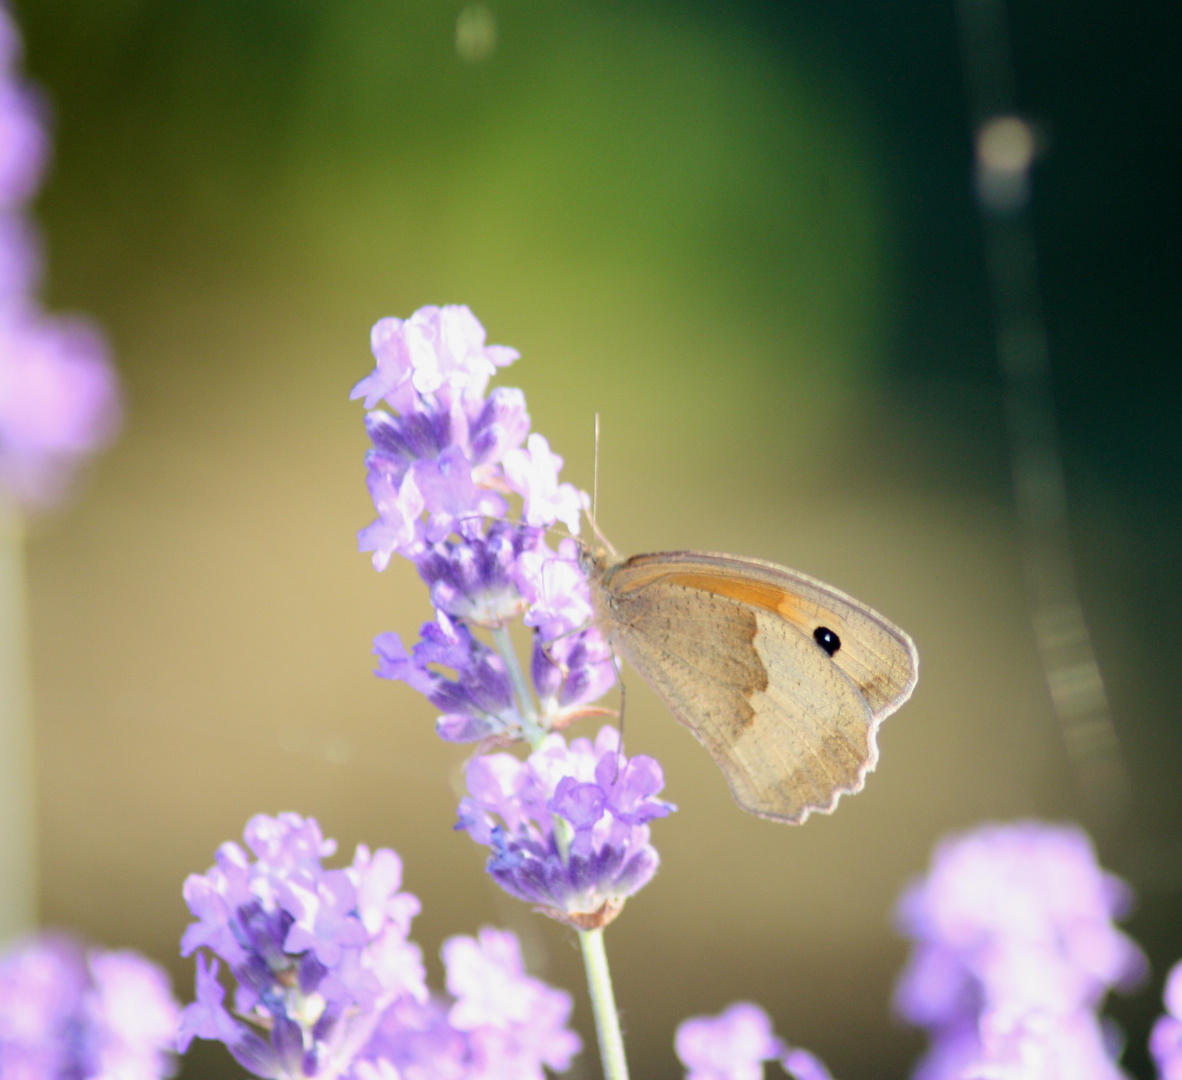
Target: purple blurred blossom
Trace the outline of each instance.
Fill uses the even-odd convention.
[[[567,1027],[572,1005],[569,995],[525,974],[516,937],[510,932],[484,928],[478,938],[454,937],[444,943],[443,954],[449,995],[424,1002],[404,1002],[391,1007],[351,1075],[358,1080],[544,1080],[543,1066],[563,1072],[581,1048],[580,1038]]]
[[[787,1048],[774,1034],[770,1020],[761,1008],[747,1001],[730,1005],[720,1016],[691,1018],[679,1024],[675,1037],[675,1047],[678,1057],[687,1070],[686,1080],[763,1080],[764,1062],[781,1057]]]
[[[11,498],[28,505],[47,504],[60,500],[78,463],[113,439],[119,424],[119,391],[99,332],[80,320],[52,319],[43,314],[32,292],[40,272],[40,248],[35,232],[24,216],[24,205],[39,185],[48,153],[44,108],[37,94],[23,83],[14,69],[20,54],[20,37],[6,7],[0,6],[0,484]]]
[[[38,95],[16,79],[12,71],[4,71],[0,76],[0,212],[22,206],[36,191],[41,181],[49,149],[45,126],[44,106]],[[6,11],[0,10],[0,17],[12,28]]]
[[[934,1044],[914,1074],[917,1080],[951,1080],[971,1076],[1010,1080],[1113,1080],[1123,1075],[1115,1064],[1096,1011],[1110,987],[1130,988],[1143,977],[1147,965],[1138,947],[1111,922],[1129,911],[1132,895],[1123,881],[1100,870],[1088,837],[1077,827],[1024,822],[1005,826],[987,826],[938,844],[928,876],[905,891],[897,913],[902,931],[915,941],[914,952],[896,987],[895,1004],[901,1016],[929,1030]]]
[[[105,346],[92,328],[82,322],[37,318],[28,312],[0,311],[0,479],[19,500],[31,503],[52,502],[63,494],[75,464],[112,439],[118,427],[118,387],[116,377],[107,360]]]
[[[1163,996],[1167,1012],[1156,1021],[1150,1036],[1150,1050],[1156,1064],[1160,1080],[1182,1080],[1182,963],[1178,963],[1171,970],[1166,981]]]
[[[832,1080],[829,1071],[817,1057],[806,1050],[789,1047],[774,1034],[770,1019],[762,1008],[749,1002],[739,1002],[731,1005],[718,1016],[690,1018],[679,1025],[675,1037],[675,1047],[678,1057],[687,1070],[686,1080],[763,1080],[765,1062],[777,1060],[794,1080]]]
[[[38,282],[41,271],[41,252],[39,240],[31,225],[19,214],[0,212],[0,312],[19,312],[26,302],[27,294]]]
[[[781,1059],[781,1064],[784,1070],[795,1080],[833,1080],[830,1071],[817,1056],[806,1050],[799,1048],[790,1048]]]
[[[485,927],[477,938],[453,937],[443,944],[443,957],[447,972],[447,990],[456,999],[447,1016],[452,1027],[466,1033],[481,1066],[476,1075],[521,1077],[525,1080],[543,1080],[542,1064],[556,1071],[564,1071],[581,1048],[580,1038],[566,1027],[573,1006],[569,995],[525,974],[517,937],[510,932]]]
[[[9,1080],[160,1080],[176,1071],[172,1045],[180,1014],[164,971],[140,955],[129,951],[86,950],[65,936],[47,935],[18,945],[0,961],[0,1075]]]
[[[19,34],[8,12],[7,4],[1,4],[0,9],[0,74],[8,74],[8,70],[21,56],[23,45]]]
[[[966,1080],[1128,1080],[1114,1059],[1114,1052],[1119,1052],[1119,1040],[1110,1040],[1101,1019],[1087,1009],[1044,1009],[1005,1014],[999,1011],[983,1014],[980,1025],[980,1056],[960,1074]]]
[[[550,734],[524,763],[506,753],[474,758],[466,771],[469,795],[460,802],[458,827],[467,830],[473,839],[494,849],[486,868],[502,888],[554,918],[586,929],[604,925],[617,915],[624,902],[650,880],[658,865],[658,853],[649,843],[648,821],[669,815],[676,807],[655,797],[664,785],[659,764],[643,755],[629,760],[619,752],[619,737],[614,728],[602,728],[594,745],[586,738],[576,739],[568,746],[560,734]],[[566,839],[556,833],[555,816],[565,820]]]
[[[325,870],[320,861],[335,852],[335,842],[324,840],[315,821],[284,813],[277,817],[256,816],[248,824],[244,835],[254,860],[235,843],[223,844],[215,865],[205,876],[191,875],[185,884],[185,899],[196,918],[182,939],[182,955],[205,947],[224,960],[237,981],[234,1010],[244,1019],[235,1019],[226,1008],[216,960],[210,966],[199,956],[196,1002],[185,1009],[177,1042],[182,1053],[194,1037],[223,1040],[244,1069],[267,1078],[343,1077],[393,1002],[427,1000],[420,951],[406,939],[411,921],[420,908],[416,898],[401,891],[401,864],[395,852],[358,846],[352,865],[340,870]]]

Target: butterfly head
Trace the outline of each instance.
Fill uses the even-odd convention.
[[[602,577],[611,563],[615,561],[614,552],[610,552],[603,544],[590,545],[578,539],[578,561],[581,572],[590,580],[598,580]]]

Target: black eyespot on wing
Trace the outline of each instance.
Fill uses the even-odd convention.
[[[818,626],[814,631],[813,637],[830,658],[841,648],[841,642],[839,636],[834,632],[828,628],[823,626]]]

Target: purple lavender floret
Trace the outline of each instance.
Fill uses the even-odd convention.
[[[1121,880],[1099,869],[1088,837],[1078,827],[1022,822],[1006,826],[988,826],[942,842],[935,851],[929,875],[906,891],[897,910],[900,928],[916,945],[896,988],[895,1003],[900,1015],[930,1032],[934,1044],[915,1071],[916,1080],[948,1080],[987,1076],[1005,1080],[1115,1080],[1122,1077],[1097,1012],[1109,988],[1132,988],[1144,975],[1147,963],[1136,945],[1112,924],[1130,910],[1131,892]]]
[[[493,371],[512,362],[520,356],[515,350],[502,346],[485,346],[485,330],[465,305],[449,305],[443,307],[427,306],[416,311],[409,319],[385,318],[376,323],[371,333],[371,346],[377,365],[375,371],[353,387],[351,398],[364,398],[365,407],[370,410],[383,399],[400,413],[412,411],[416,404],[430,395],[447,407],[457,401],[480,401]]]
[[[525,441],[531,426],[523,392],[517,388],[499,387],[493,390],[470,425],[469,434],[471,460],[476,467],[502,461],[508,453]]]
[[[614,685],[616,676],[610,648],[599,633],[588,630],[552,639],[539,632],[535,633],[531,662],[531,675],[544,715],[552,718],[550,727],[559,728],[566,726],[567,717],[581,714],[585,705],[600,698]]]
[[[1182,962],[1174,966],[1167,977],[1163,996],[1167,1012],[1156,1021],[1150,1035],[1150,1050],[1158,1070],[1159,1080],[1182,1080]]]
[[[541,530],[516,526],[506,521],[494,521],[485,534],[450,544],[437,543],[420,555],[415,561],[418,572],[430,589],[432,604],[436,609],[479,626],[496,627],[523,616],[529,606],[520,588],[518,564],[524,554],[544,549]]]
[[[79,320],[53,319],[44,314],[32,292],[40,272],[40,251],[36,233],[25,217],[25,204],[40,182],[49,149],[40,99],[19,77],[20,38],[7,8],[0,4],[0,485],[7,497],[25,505],[50,504],[63,496],[76,465],[112,439],[118,427],[119,401],[117,381],[108,360],[106,347],[96,330]]]
[[[234,1004],[239,1020],[226,1009],[216,958],[210,965],[198,956],[197,999],[182,1015],[177,1045],[183,1054],[194,1037],[222,1040],[243,1067],[258,1076],[281,1080],[343,1077],[372,1036],[386,1009],[398,1002],[427,1000],[419,948],[407,940],[411,920],[419,911],[418,899],[400,890],[402,865],[394,851],[358,846],[352,865],[339,871],[322,868],[321,861],[335,851],[335,841],[324,840],[315,821],[283,813],[275,818],[260,815],[249,821],[244,835],[254,860],[234,842],[219,848],[216,865],[204,876],[191,875],[185,883],[185,899],[197,920],[184,932],[182,955],[204,947],[224,961],[237,982]]]
[[[74,939],[59,935],[46,935],[20,944],[0,960],[0,1076],[14,1080],[156,1080],[173,1075],[176,1064],[172,1046],[180,1011],[164,971],[143,957],[131,951],[84,950]]]
[[[504,516],[507,508],[502,492],[508,492],[501,475],[500,459],[526,437],[529,421],[521,394],[515,391],[496,393],[486,401],[483,394],[493,371],[517,358],[515,350],[484,344],[485,331],[466,306],[424,307],[407,320],[384,319],[374,326],[371,341],[378,368],[354,387],[352,398],[362,397],[370,410],[383,399],[398,415],[376,410],[367,417],[366,426],[374,445],[367,457],[367,481],[379,513],[378,520],[359,534],[360,550],[373,551],[375,568],[383,569],[394,552],[413,559],[426,545],[443,541],[454,531],[470,538],[480,534],[480,518]]]
[[[502,660],[494,651],[475,638],[464,624],[454,622],[441,612],[436,622],[424,624],[420,640],[409,654],[396,633],[388,632],[376,637],[374,652],[380,657],[377,673],[380,677],[407,682],[412,688],[425,695],[442,713],[436,725],[439,736],[450,742],[474,742],[494,737],[513,739],[521,736],[520,718],[513,701],[512,689]],[[431,668],[432,664],[452,668],[456,673],[456,679],[450,679]]]
[[[651,880],[660,859],[649,842],[648,821],[669,815],[676,807],[655,797],[664,785],[660,765],[645,755],[627,759],[620,752],[617,730],[604,726],[593,745],[587,738],[574,739],[569,748],[561,735],[552,733],[524,763],[507,753],[474,758],[466,770],[469,795],[460,802],[458,827],[466,830],[473,839],[493,848],[487,869],[502,888],[554,918],[585,929],[606,925],[618,914],[625,900]]]
[[[523,514],[528,525],[547,526],[560,520],[573,533],[578,533],[580,514],[584,506],[583,497],[571,484],[558,482],[558,474],[563,465],[563,459],[552,453],[544,436],[534,433],[528,436],[526,448],[511,449],[505,456],[504,468],[507,485],[524,498]]]

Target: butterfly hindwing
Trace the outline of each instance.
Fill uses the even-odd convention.
[[[906,635],[868,608],[821,583],[772,564],[703,553],[679,552],[636,557],[610,568],[592,585],[597,621],[615,647],[664,698],[678,720],[691,729],[724,770],[737,802],[746,810],[778,820],[801,822],[812,811],[832,811],[840,794],[857,791],[877,760],[876,727],[908,697],[915,680],[914,648]],[[840,645],[831,656],[815,637],[816,626],[824,626],[840,638]]]

